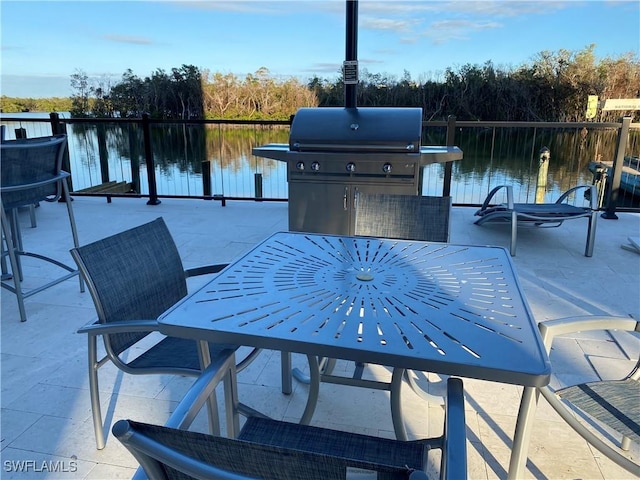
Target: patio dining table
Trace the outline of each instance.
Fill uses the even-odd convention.
[[[393,375],[400,379],[405,370],[424,371],[519,385],[531,390],[549,383],[551,368],[534,320],[522,292],[508,252],[502,247],[466,245],[292,232],[279,232],[267,238],[201,288],[178,303],[159,318],[160,330],[165,334],[198,340],[203,347],[209,342],[229,343],[283,351],[283,369],[291,367],[286,352],[306,353],[310,366],[311,379],[309,397],[300,423],[310,422],[318,395],[319,376],[317,357],[327,357],[383,365],[394,369]],[[509,478],[513,478],[526,457],[526,440],[519,435],[516,427]],[[392,400],[392,414],[397,437],[406,436],[398,398]]]

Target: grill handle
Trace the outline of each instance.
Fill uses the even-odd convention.
[[[416,145],[412,143],[409,143],[404,146],[392,145],[378,145],[372,144],[368,145],[364,144],[355,145],[333,144],[314,144],[310,143],[302,144],[298,142],[293,142],[291,150],[303,152],[305,151],[314,152],[354,152],[358,153],[367,152],[390,152],[394,153],[399,152],[416,152]]]
[[[349,188],[347,187],[344,188],[343,203],[343,207],[344,211],[347,211],[348,209],[348,200]]]

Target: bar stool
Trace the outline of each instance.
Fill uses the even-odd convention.
[[[77,232],[67,180],[70,174],[62,170],[62,159],[67,146],[67,135],[59,135],[11,141],[5,141],[0,144],[1,156],[0,211],[3,243],[2,256],[3,266],[8,256],[12,273],[3,275],[1,286],[16,295],[21,321],[25,322],[27,318],[24,305],[24,299],[79,274],[78,270],[57,260],[47,256],[25,250],[23,244],[17,212],[19,207],[30,207],[42,201],[55,201],[65,198],[74,246],[79,247]],[[40,286],[24,291],[22,285],[23,277],[21,257],[27,256],[51,263],[66,271],[65,274]],[[84,291],[84,284],[80,277],[80,292]]]

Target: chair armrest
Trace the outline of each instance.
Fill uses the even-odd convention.
[[[225,349],[218,353],[211,363],[202,373],[193,384],[186,393],[167,421],[165,426],[178,429],[188,429],[195,418],[224,376],[235,363],[235,349]]]
[[[597,202],[597,191],[595,185],[579,185],[568,190],[561,195],[555,203],[558,204],[563,203],[565,199],[569,196],[574,192],[578,190],[588,190],[590,193],[590,207],[593,211],[598,209]]]
[[[500,185],[493,188],[487,196],[482,205],[480,211],[486,210],[489,206],[492,199],[498,191],[504,188],[507,190],[507,205],[509,210],[513,210],[514,206],[513,197],[513,190],[512,186],[508,185]]]
[[[460,378],[450,377],[447,381],[447,396],[445,402],[445,420],[440,479],[467,479],[467,474],[466,425],[465,415],[463,382]]]
[[[6,193],[19,191],[32,189],[58,182],[61,180],[70,176],[70,174],[62,170],[58,175],[52,176],[52,177],[42,181],[25,184],[16,185],[10,186],[2,186],[1,188],[2,192]]]
[[[94,322],[86,325],[77,330],[77,333],[86,333],[92,335],[98,335],[133,332],[150,332],[158,330],[158,322],[155,320],[131,320],[129,321],[114,322],[104,323]]]
[[[547,353],[549,353],[553,339],[556,336],[575,332],[599,330],[619,330],[640,332],[640,323],[631,317],[598,315],[587,315],[583,316],[568,317],[541,322],[538,325]]]
[[[416,470],[409,475],[409,480],[428,480],[428,476],[425,472]]]
[[[208,274],[218,273],[228,266],[228,264],[216,264],[212,265],[208,265],[184,270],[186,278]]]

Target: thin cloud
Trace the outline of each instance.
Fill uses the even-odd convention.
[[[503,0],[499,1],[468,1],[446,2],[448,11],[454,11],[460,13],[465,13],[490,17],[514,17],[534,14],[539,15],[548,15],[554,12],[568,7],[570,2],[553,0],[533,2],[516,0]]]
[[[335,73],[340,71],[341,67],[341,63],[326,63],[322,62],[320,63],[316,63],[305,69],[303,71],[307,73],[316,73],[320,72]]]
[[[401,33],[408,29],[412,29],[419,22],[415,20],[395,19],[385,18],[364,17],[359,23],[359,28],[374,30],[380,30],[393,31]]]
[[[359,11],[360,17],[359,28],[373,30],[392,32],[398,35],[398,43],[406,45],[419,43],[420,38],[429,38],[433,44],[442,44],[452,41],[469,39],[474,32],[501,28],[504,26],[496,19],[536,15],[547,15],[568,6],[568,1],[538,1],[538,2],[515,0],[469,0],[441,1],[421,0],[423,1],[379,2],[362,2]]]
[[[264,1],[228,0],[222,1],[218,0],[214,1],[204,0],[202,1],[176,1],[170,2],[180,7],[197,10],[201,10],[253,14],[294,14],[296,9],[292,8],[292,1]],[[308,6],[314,6],[314,4],[320,2],[307,2],[303,1],[297,3]]]
[[[446,20],[432,23],[430,28],[439,29],[451,29],[458,30],[462,29],[479,30],[484,30],[489,29],[498,28],[502,26],[502,24],[495,22],[476,22],[468,20]]]
[[[498,22],[488,21],[454,20],[445,20],[443,21],[434,22],[423,32],[423,36],[430,39],[435,44],[442,44],[454,40],[464,40],[470,38],[471,34],[478,31],[502,28],[504,26]]]
[[[26,49],[24,47],[17,45],[11,45],[4,44],[0,45],[0,51],[11,52],[18,52],[23,51]]]
[[[115,34],[107,34],[102,37],[112,42],[123,43],[141,45],[149,45],[154,43],[153,41],[145,37],[132,36]]]
[[[398,40],[400,44],[409,45],[417,44],[419,41],[419,36],[415,35],[411,36],[407,36],[401,37]]]
[[[363,59],[359,59],[359,63],[362,65],[374,65],[387,63],[382,60],[378,59],[364,58]]]

